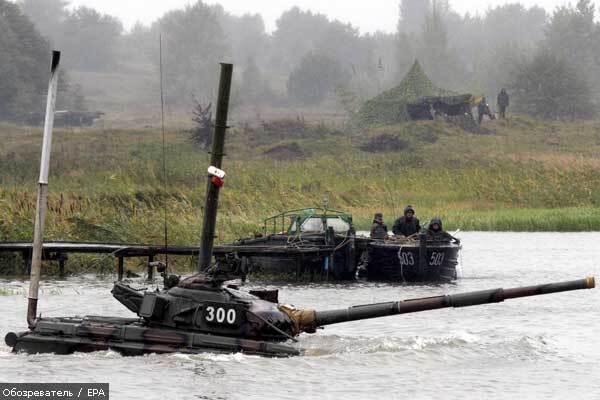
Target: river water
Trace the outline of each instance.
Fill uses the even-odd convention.
[[[499,304],[459,309],[447,309],[330,326],[313,335],[303,335],[297,345],[308,349],[308,355],[283,360],[241,355],[151,355],[140,357],[124,357],[112,352],[63,356],[12,354],[2,341],[0,345],[0,382],[109,382],[111,399],[264,399],[297,399],[301,398],[354,399],[406,398],[411,399],[600,399],[600,290],[596,289],[512,300]],[[592,274],[600,278],[600,233],[462,233],[462,278],[455,283],[435,286],[409,286],[374,283],[302,285],[284,285],[280,293],[280,300],[296,305],[324,309],[375,302],[500,287],[509,287],[582,278]],[[43,315],[132,315],[110,296],[111,280],[87,276],[43,283],[39,307]],[[0,280],[0,334],[25,328],[27,282]],[[256,281],[249,286],[261,286]]]

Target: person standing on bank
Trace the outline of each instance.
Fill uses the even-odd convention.
[[[373,239],[388,239],[388,230],[387,225],[383,222],[383,213],[375,213],[373,223],[371,228],[370,237]]]
[[[485,97],[484,95],[479,103],[477,107],[478,115],[478,121],[479,125],[481,125],[483,121],[483,117],[487,115],[488,116],[490,120],[494,120],[494,115],[493,115]]]
[[[393,227],[393,231],[394,235],[407,237],[413,235],[417,233],[421,230],[419,219],[415,215],[414,209],[411,205],[407,205],[404,210],[404,215],[396,220]]]
[[[506,110],[509,105],[509,96],[505,88],[502,88],[497,98],[497,103],[499,111],[499,115],[501,119],[505,119],[506,117]]]

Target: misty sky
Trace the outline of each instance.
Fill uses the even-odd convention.
[[[275,26],[275,22],[282,12],[296,5],[303,9],[307,9],[317,12],[326,14],[331,18],[350,23],[360,28],[361,32],[372,32],[379,30],[390,32],[395,31],[399,12],[397,0],[216,0],[206,0],[208,4],[220,3],[227,11],[240,15],[246,13],[262,13],[268,31],[272,31]],[[128,29],[137,21],[147,23],[151,22],[162,15],[165,11],[195,2],[189,0],[72,0],[69,3],[74,6],[83,5],[89,6],[106,13],[120,17]],[[568,4],[568,0],[450,0],[453,8],[463,14],[467,12],[474,13],[482,13],[491,6],[511,2],[519,1],[523,4],[529,6],[537,4],[549,10],[553,10],[556,6]],[[573,4],[578,0],[572,0]]]

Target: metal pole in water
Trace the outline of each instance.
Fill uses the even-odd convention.
[[[60,51],[53,51],[46,110],[39,178],[33,245],[28,303],[27,321],[30,328],[35,327],[36,320],[39,286],[43,248],[43,235],[48,193],[48,180],[54,115],[58,81],[58,70],[60,58]]]
[[[233,66],[232,64],[221,63],[221,71],[215,121],[215,127],[212,144],[211,159],[211,167],[221,169],[224,149],[225,134],[227,127],[227,119],[231,85]],[[213,182],[214,175],[209,174],[208,178],[204,212],[203,225],[198,266],[198,271],[201,272],[208,268],[211,264],[215,230],[220,185]]]
[[[419,282],[425,280],[425,269],[427,265],[427,238],[426,234],[422,233],[418,235],[419,241],[419,249],[418,266],[417,273]]]

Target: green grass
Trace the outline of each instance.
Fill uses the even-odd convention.
[[[424,222],[435,215],[443,216],[448,230],[555,231],[600,230],[600,124],[593,122],[559,123],[516,117],[509,121],[496,121],[487,125],[496,135],[474,135],[442,122],[422,122],[380,127],[330,136],[288,137],[312,155],[307,159],[292,161],[277,161],[266,158],[262,152],[283,140],[257,136],[261,131],[251,133],[243,129],[232,130],[228,137],[224,168],[228,174],[222,195],[217,233],[219,243],[261,231],[261,219],[286,209],[320,205],[324,194],[328,194],[331,207],[353,213],[358,229],[368,229],[373,213],[382,210],[389,225],[407,203],[413,204]],[[162,179],[161,136],[156,129],[88,129],[56,130],[53,144],[48,218],[46,224],[46,239],[159,243],[163,240],[163,204],[167,203],[170,241],[177,244],[197,243],[199,239],[208,155],[190,144],[183,130],[168,131],[168,176],[166,188]],[[41,130],[0,124],[0,240],[31,240],[41,136]],[[377,154],[362,152],[359,145],[380,134],[392,134],[410,141],[411,151]]]

